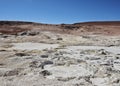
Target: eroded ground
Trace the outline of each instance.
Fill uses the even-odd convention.
[[[77,36],[68,34],[60,34],[47,31],[42,31],[38,34],[33,36],[27,35],[1,35],[0,38],[0,86],[120,86],[120,36],[115,36],[93,35],[81,35]]]

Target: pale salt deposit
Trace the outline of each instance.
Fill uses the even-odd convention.
[[[118,41],[120,38],[112,39],[110,38],[112,37],[104,38],[104,36],[97,36],[93,37],[93,36],[82,37],[70,35],[66,35],[62,34],[62,35],[54,33],[53,34],[48,32],[49,33],[40,34],[36,36],[19,36],[15,38],[10,39],[10,37],[6,38],[3,40],[1,40],[0,53],[0,86],[120,86],[120,41]],[[58,38],[62,38],[64,40],[57,40]],[[37,37],[36,40],[35,39],[34,41],[35,37]],[[28,38],[30,39],[28,43]],[[41,44],[39,40],[41,40]],[[20,42],[18,41],[21,40]]]
[[[52,79],[61,77],[62,78],[66,78],[70,77],[69,78],[76,77],[80,76],[78,77],[82,76],[80,77],[91,75],[93,75],[93,73],[78,65],[73,65],[69,66],[52,66],[54,67],[50,66],[46,66],[45,69],[51,72],[53,74],[49,76],[47,76],[47,78]]]
[[[50,49],[56,48],[60,45],[56,44],[52,44],[38,43],[33,43],[28,42],[24,43],[13,43],[12,42],[13,46],[11,49],[25,50],[37,50]]]
[[[116,47],[118,46],[111,47],[97,46],[68,46],[67,49],[75,51],[73,50],[98,50],[103,49],[107,51],[115,54],[119,54],[120,52],[120,46]]]

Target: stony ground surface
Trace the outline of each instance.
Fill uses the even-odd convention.
[[[12,35],[5,35],[1,34],[0,37],[0,86],[120,86],[120,36],[115,36],[93,35],[79,35],[79,36],[64,34],[60,34],[54,33],[47,31],[41,31],[41,32],[33,36],[29,35],[21,35],[21,33],[20,32],[18,36]]]

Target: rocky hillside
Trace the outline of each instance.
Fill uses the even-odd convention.
[[[103,21],[99,22],[85,22],[81,23],[67,24],[47,24],[37,23],[31,22],[15,21],[0,21],[0,33],[7,34],[13,34],[15,35],[19,33],[19,32],[30,31],[28,30],[39,31],[50,31],[60,33],[64,33],[77,35],[88,34],[95,34],[110,35],[119,35],[120,33],[120,21],[110,21],[106,22],[108,21],[104,22],[106,21],[102,22]]]

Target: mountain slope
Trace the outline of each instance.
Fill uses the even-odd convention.
[[[32,22],[16,21],[0,21],[0,33],[7,34],[14,34],[14,35],[20,32],[28,31],[32,30],[43,31],[50,31],[59,33],[63,33],[76,35],[87,34],[95,34],[110,35],[119,35],[120,33],[120,21],[106,21],[90,22],[77,23],[71,24],[55,24],[57,25],[52,24],[48,24],[36,23]]]

